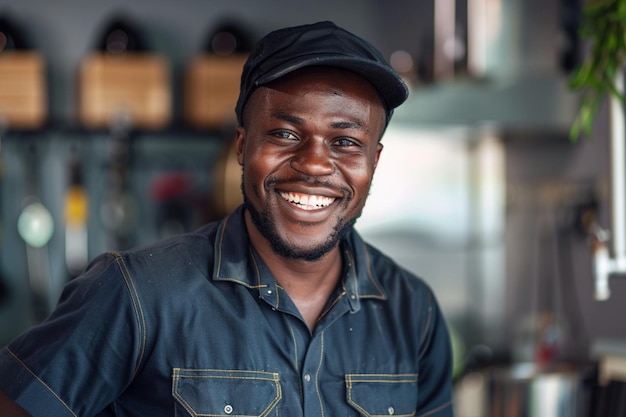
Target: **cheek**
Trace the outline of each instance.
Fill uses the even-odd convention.
[[[244,187],[254,194],[257,197],[262,197],[264,189],[264,185],[271,176],[273,171],[273,161],[270,155],[266,155],[259,152],[251,152],[249,151],[245,153],[244,164],[245,169],[243,177]]]
[[[255,176],[257,176],[252,179],[257,182],[265,181],[269,177],[284,169],[289,163],[290,154],[274,146],[259,145],[253,149],[247,149],[245,162],[250,171],[253,171]]]
[[[370,184],[374,174],[377,162],[376,158],[370,157],[372,158],[360,158],[359,160],[351,161],[345,161],[344,168],[345,175],[350,178],[352,183],[363,185]]]
[[[270,172],[271,168],[271,157],[266,156],[259,153],[251,153],[247,161],[247,166],[251,173],[253,177],[252,179],[258,181],[262,181],[266,175]]]
[[[354,200],[360,204],[366,199],[373,180],[374,169],[373,164],[368,164],[366,165],[360,164],[358,165],[344,168],[344,175],[347,180],[348,185],[352,188]]]

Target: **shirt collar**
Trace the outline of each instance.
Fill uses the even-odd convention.
[[[244,206],[240,206],[220,222],[215,240],[213,279],[219,281],[231,281],[252,288],[257,288],[263,298],[271,304],[278,305],[279,292],[275,280],[259,256],[255,256],[249,242],[244,219]],[[353,228],[342,242],[344,265],[344,276],[343,285],[352,310],[358,312],[360,300],[373,298],[383,300],[387,298],[375,275],[369,249],[367,245]]]

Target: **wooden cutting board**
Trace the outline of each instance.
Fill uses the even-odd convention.
[[[35,51],[5,51],[0,54],[0,119],[7,128],[12,128],[26,129],[37,128],[43,125],[47,117],[47,96],[45,74],[45,62],[41,54]]]
[[[170,72],[168,62],[160,55],[148,53],[135,53],[118,56],[97,52],[85,58],[81,65],[79,81],[80,104],[79,108],[81,123],[90,128],[108,128],[121,116],[130,119],[130,123],[133,127],[154,129],[162,128],[170,122],[171,114]]]
[[[227,56],[221,56],[210,54],[196,56],[189,64],[186,71],[184,90],[184,116],[187,123],[198,128],[219,128],[236,124],[235,107],[237,101],[242,70],[248,54],[235,54]]]

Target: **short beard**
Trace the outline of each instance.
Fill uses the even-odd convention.
[[[359,216],[357,216],[347,221],[341,221],[334,227],[333,232],[326,242],[316,247],[305,249],[301,249],[295,248],[281,238],[277,232],[275,222],[268,207],[261,212],[257,210],[248,198],[242,181],[243,204],[250,214],[253,224],[269,243],[274,253],[286,259],[310,261],[316,261],[322,258],[338,245],[341,240],[345,237],[352,228]]]

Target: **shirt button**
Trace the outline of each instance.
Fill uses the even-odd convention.
[[[389,416],[390,415],[394,415],[395,411],[393,407],[390,406],[388,409]]]
[[[306,382],[310,382],[311,378],[310,374],[308,373],[304,375],[304,381]]]
[[[224,407],[224,412],[227,414],[231,414],[233,412],[233,408],[232,405],[229,404]]]

